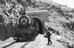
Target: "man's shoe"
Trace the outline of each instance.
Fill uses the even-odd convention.
[[[49,42],[48,44],[47,42],[47,45],[51,45],[52,43],[53,42]]]
[[[49,45],[49,43],[46,44]]]
[[[51,43],[53,42],[49,42],[49,45],[53,44]]]

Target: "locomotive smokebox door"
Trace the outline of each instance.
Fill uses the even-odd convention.
[[[21,28],[27,28],[29,25],[29,18],[26,16],[22,16],[19,20],[19,28],[23,29]]]
[[[40,19],[35,17],[30,19],[29,21],[29,18],[28,18],[24,16],[20,18],[19,21],[19,26],[18,24],[19,29],[17,30],[15,34],[14,39],[15,40],[19,42],[23,41],[22,42],[30,41],[34,41],[36,36],[37,36],[37,35],[42,33],[42,23]],[[28,22],[31,20],[31,23]]]

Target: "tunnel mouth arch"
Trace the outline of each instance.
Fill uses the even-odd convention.
[[[35,17],[31,18],[34,19],[38,24],[39,31],[38,31],[40,34],[44,33],[41,31],[43,31],[42,27],[43,28],[42,22],[39,18]]]

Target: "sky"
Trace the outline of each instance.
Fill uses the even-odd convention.
[[[64,5],[66,5],[71,8],[74,8],[74,0],[42,0],[40,1],[46,2],[50,2],[51,1]]]
[[[52,1],[60,4],[65,5],[66,5],[71,8],[74,8],[74,0],[54,0]]]

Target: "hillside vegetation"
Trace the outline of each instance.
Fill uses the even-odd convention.
[[[46,13],[42,12],[41,13],[35,12],[37,13],[32,13],[28,14],[28,13],[25,15],[34,16],[38,16],[45,19],[44,22],[45,20],[45,25],[47,28],[51,28],[55,30],[55,32],[51,31],[52,34],[54,34],[58,35],[59,32],[59,36],[61,36],[61,38],[60,39],[56,39],[56,41],[60,42],[63,46],[68,47],[66,46],[74,46],[74,9],[69,8],[65,6],[57,4],[53,2],[48,3],[40,1],[34,1],[30,0],[32,1],[28,0],[29,1],[25,0],[20,1],[22,0],[18,1],[19,5],[21,3],[25,10],[27,11],[28,10],[28,11],[32,9],[33,11],[33,9],[36,10],[34,9],[39,10],[47,10],[47,12]],[[1,8],[2,6],[3,5],[0,6]],[[48,21],[47,19],[48,17]],[[57,30],[58,32],[56,32]],[[17,2],[17,1],[16,0],[16,2]],[[30,9],[28,9],[28,8],[29,8]],[[0,11],[1,11],[1,10],[0,9]],[[49,29],[49,31],[50,31],[50,30]],[[73,45],[71,45],[71,44],[72,44]]]

